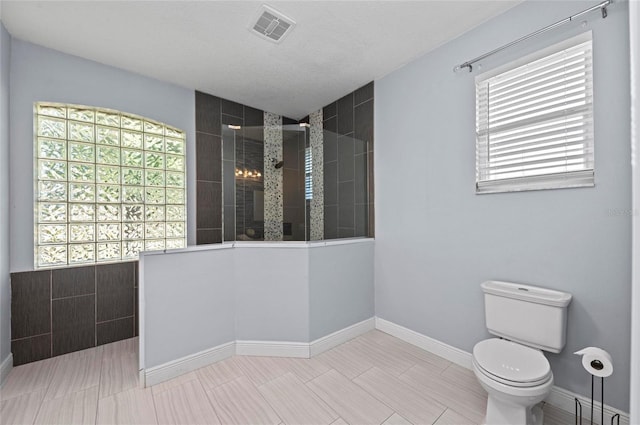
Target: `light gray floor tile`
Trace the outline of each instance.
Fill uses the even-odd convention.
[[[206,394],[200,382],[196,379],[153,395],[155,403],[158,422],[160,424],[210,425],[221,424],[212,406],[209,402]]]
[[[338,418],[337,414],[302,382],[293,373],[288,373],[280,377],[272,380],[259,387],[260,392],[273,408],[284,423],[289,425],[306,424],[330,424]]]
[[[57,358],[52,358],[14,367],[11,371],[6,381],[0,390],[0,400],[4,400],[22,395],[30,392],[34,392],[48,387],[53,377],[58,360]]]
[[[223,424],[232,424],[241,425],[250,424],[257,425],[268,424],[277,425],[282,421],[254,385],[247,377],[239,377],[237,379],[218,386],[212,389],[207,390],[207,394],[214,408]]]
[[[446,407],[440,403],[432,399],[425,397],[409,385],[397,378],[375,367],[355,378],[354,382],[359,385],[375,397],[383,402],[409,421],[415,424],[432,424],[445,411]]]
[[[234,380],[240,377],[244,376],[242,370],[238,365],[235,359],[232,357],[197,370],[196,373],[205,389],[209,388],[213,388],[220,385]]]
[[[154,402],[151,388],[142,389],[140,388],[136,388],[121,392],[105,398],[99,399],[98,404],[97,424],[102,425],[157,424]]]
[[[44,401],[41,406],[34,424],[58,424],[62,425],[79,424],[94,424],[96,420],[96,416],[98,401],[98,386],[86,390],[72,393],[60,398]]]
[[[26,393],[0,402],[0,422],[2,425],[25,424],[32,424],[36,416],[42,401],[44,394],[44,390],[38,390],[38,391]]]
[[[466,417],[473,423],[478,423],[482,421],[485,413],[487,398],[486,394],[481,396],[475,392],[462,387],[451,385],[439,375],[434,375],[431,370],[425,368],[420,365],[416,365],[398,378],[413,387],[421,394],[430,398]]]
[[[350,424],[379,424],[383,422],[394,413],[391,409],[372,396],[360,387],[352,382],[335,370],[331,370],[307,383],[308,386],[318,395],[342,418]]]

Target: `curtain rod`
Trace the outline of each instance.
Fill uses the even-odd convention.
[[[469,72],[473,72],[473,64],[497,53],[521,42],[531,38],[572,21],[578,17],[590,12],[600,9],[602,13],[602,18],[607,18],[607,12],[606,7],[612,3],[612,0],[605,0],[599,4],[591,7],[576,14],[531,33],[496,49],[454,67],[454,73],[468,67]]]

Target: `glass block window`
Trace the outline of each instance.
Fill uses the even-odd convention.
[[[152,120],[116,111],[82,106],[47,103],[35,103],[35,268],[137,259],[140,251],[172,249],[186,247],[186,214],[185,135],[183,131]]]

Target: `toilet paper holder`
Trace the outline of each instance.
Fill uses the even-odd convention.
[[[590,424],[593,425],[594,417],[594,394],[595,378],[599,376],[600,380],[601,412],[600,425],[604,425],[604,377],[610,376],[613,371],[613,367],[611,357],[606,351],[596,347],[588,347],[584,349],[576,352],[574,354],[582,355],[582,364],[585,370],[591,375]],[[578,398],[574,398],[575,406],[575,425],[582,424],[582,404]],[[620,414],[618,413],[611,417],[611,425],[617,420],[617,425],[620,425]]]

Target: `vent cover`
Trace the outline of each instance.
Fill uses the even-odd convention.
[[[261,37],[276,43],[281,42],[285,36],[292,30],[296,22],[272,8],[266,5],[262,5],[257,15],[257,19],[253,21],[251,28],[252,32],[253,32]]]

